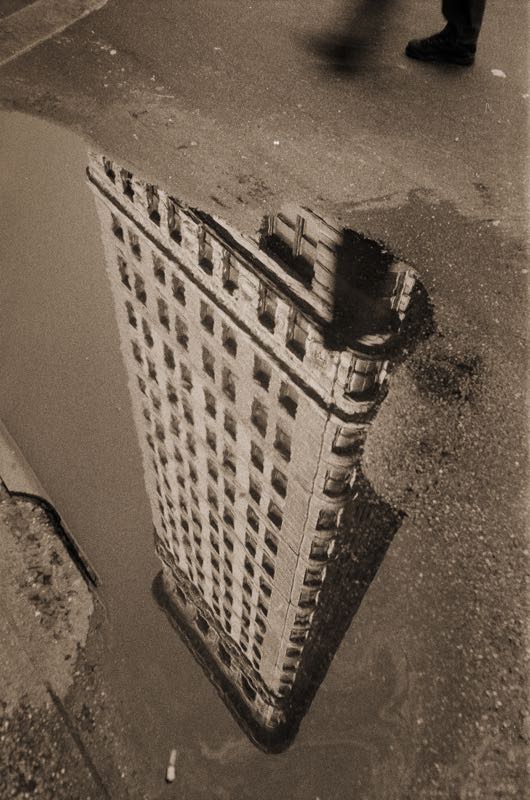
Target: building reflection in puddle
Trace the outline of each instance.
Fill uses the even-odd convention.
[[[340,230],[306,209],[290,206],[267,219],[254,241],[214,217],[187,207],[100,156],[89,155],[88,178],[96,200],[155,530],[155,547],[164,567],[153,583],[155,597],[248,736],[267,753],[287,748],[312,700],[402,518],[376,495],[360,470],[363,441],[384,394],[390,366],[399,352],[400,330],[416,286],[415,272],[354,231]]]

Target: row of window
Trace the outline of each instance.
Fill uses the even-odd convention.
[[[286,336],[286,346],[300,360],[304,359],[310,326],[308,320],[299,312],[292,308],[289,318]],[[257,312],[257,319],[269,332],[275,332],[278,300],[274,290],[261,282],[259,293]],[[239,267],[233,254],[226,253],[223,260],[223,285],[229,294],[233,294],[239,285]],[[173,297],[182,305],[186,306],[186,289],[183,281],[172,273],[171,277]],[[153,253],[153,273],[156,279],[161,285],[166,286],[167,282],[166,269],[160,256]],[[142,261],[142,256],[140,242],[137,234],[128,229],[127,233],[129,246],[137,261]],[[132,291],[128,265],[121,253],[118,258],[118,266],[122,282]],[[144,279],[136,276],[134,289],[139,300],[145,305],[147,298]],[[111,225],[113,233],[121,242],[125,241],[123,227],[117,217],[111,214]],[[213,314],[205,311],[201,317],[204,326],[213,334],[214,328]],[[226,334],[226,349],[235,356],[237,351],[237,343],[233,335]],[[204,269],[206,264],[211,264],[207,257],[199,256],[199,263]],[[208,241],[209,234],[203,233],[203,241]],[[208,307],[208,303],[201,303],[201,307]],[[211,272],[209,268],[205,271]]]

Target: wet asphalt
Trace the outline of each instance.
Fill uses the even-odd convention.
[[[387,398],[369,436],[364,470],[382,496],[407,515],[314,704],[290,757],[271,768],[232,739],[229,748],[200,744],[186,754],[189,797],[351,797],[403,799],[407,797],[524,797],[525,705],[525,588],[528,570],[526,409],[527,257],[525,241],[527,211],[524,198],[528,91],[524,15],[520,2],[489,3],[476,66],[466,70],[408,62],[401,53],[407,38],[438,28],[438,7],[401,2],[378,3],[377,13],[367,4],[272,2],[125,3],[118,0],[1,70],[2,104],[62,124],[193,205],[220,214],[242,230],[256,230],[263,212],[291,198],[377,239],[418,270],[431,302],[434,330],[396,370]],[[134,743],[140,742],[144,720],[131,709],[128,721]],[[192,731],[204,726],[205,704],[199,705],[196,716],[184,715]],[[149,791],[155,792],[157,769],[147,770]],[[329,45],[348,41],[340,60]]]

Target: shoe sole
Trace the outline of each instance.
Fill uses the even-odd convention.
[[[450,63],[462,66],[471,66],[474,62],[474,57],[461,57],[457,56],[438,54],[419,52],[411,48],[407,47],[404,53],[410,58],[427,62],[436,63]]]

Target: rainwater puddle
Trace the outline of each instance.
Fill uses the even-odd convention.
[[[412,308],[422,290],[413,271],[376,245],[294,204],[267,218],[252,239],[136,177],[66,132],[25,116],[0,115],[0,156],[6,167],[1,251],[4,305],[2,418],[101,579],[98,590],[108,611],[105,671],[107,684],[122,710],[131,747],[144,754],[137,779],[138,796],[165,796],[163,778],[169,748],[177,748],[180,797],[221,797],[387,797],[410,760],[403,657],[376,639],[366,650],[358,646],[350,626],[401,522],[401,514],[376,495],[362,471],[363,442],[384,397],[392,365],[401,358]],[[370,596],[360,609],[369,628]]]

